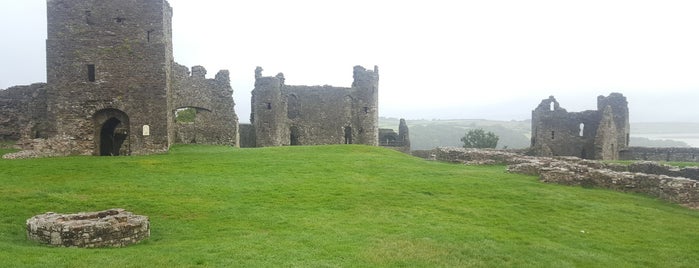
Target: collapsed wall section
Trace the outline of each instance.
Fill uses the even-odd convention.
[[[239,146],[238,129],[238,118],[234,110],[235,104],[232,97],[233,91],[230,85],[229,71],[225,70],[219,71],[213,79],[206,79],[206,69],[201,66],[193,66],[191,73],[186,66],[174,64],[172,85],[171,112],[175,122],[171,126],[171,135],[176,143],[190,144],[188,143]],[[187,109],[194,114],[191,120],[178,120],[176,114]]]
[[[45,138],[47,134],[46,105],[46,84],[42,83],[38,83],[26,86],[16,86],[4,90],[0,90],[0,141],[16,141],[23,139]]]

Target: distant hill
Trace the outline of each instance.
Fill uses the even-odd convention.
[[[407,120],[410,133],[411,144],[413,150],[426,150],[441,146],[463,146],[461,139],[469,129],[481,128],[487,131],[491,131],[500,137],[498,148],[520,149],[529,147],[531,134],[531,120],[515,121],[503,121],[479,119],[435,119],[429,120],[422,119],[418,120]],[[695,141],[699,143],[699,123],[631,123],[631,146],[654,147],[682,147],[699,146],[692,143]],[[381,128],[398,129],[399,118],[389,118],[381,117],[378,122]]]
[[[473,119],[436,120],[406,120],[410,131],[411,146],[413,150],[426,150],[441,146],[462,146],[463,144],[460,140],[468,130],[481,128],[494,133],[499,136],[498,148],[526,148],[530,145],[531,125],[531,121],[504,121]],[[381,128],[397,128],[400,120],[396,118],[385,118],[381,117],[379,123]]]

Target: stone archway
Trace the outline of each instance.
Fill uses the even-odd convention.
[[[104,109],[97,112],[93,115],[93,119],[95,132],[95,146],[94,155],[109,156],[128,155],[130,152],[130,146],[129,139],[130,127],[128,115],[122,111],[115,109]]]

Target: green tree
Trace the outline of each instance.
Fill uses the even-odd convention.
[[[472,129],[467,132],[464,137],[461,138],[461,141],[464,142],[464,148],[496,148],[499,138],[492,132],[486,132],[482,129]]]

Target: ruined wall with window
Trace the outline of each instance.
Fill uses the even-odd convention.
[[[274,77],[263,77],[261,68],[256,69],[255,74],[256,79],[251,101],[252,106],[251,121],[254,131],[255,145],[259,147],[291,145],[353,144],[378,145],[378,68],[368,70],[360,66],[355,66],[353,75],[354,81],[351,87],[313,86],[293,86],[284,84],[284,77],[281,73]]]
[[[619,158],[619,151],[628,147],[629,133],[629,119],[628,104],[625,97],[618,93],[613,93],[606,97],[598,96],[597,110],[592,110],[580,112],[569,112],[562,108],[553,96],[543,100],[536,109],[532,110],[532,137],[531,148],[533,154],[541,156],[574,156],[589,159],[598,159],[611,160]]]
[[[379,129],[379,144],[380,146],[396,150],[402,152],[410,154],[411,152],[411,148],[409,134],[409,129],[405,120],[406,119],[400,119],[399,128],[398,134],[392,129]]]
[[[232,98],[233,91],[230,85],[229,71],[225,70],[219,71],[212,80],[206,78],[206,69],[201,66],[192,66],[191,74],[187,67],[175,64],[173,68],[172,97],[171,102],[174,109],[170,113],[175,113],[172,134],[175,143],[190,143],[238,146],[238,118],[234,110],[234,102]],[[188,109],[193,114],[190,119],[178,120],[177,113]]]

